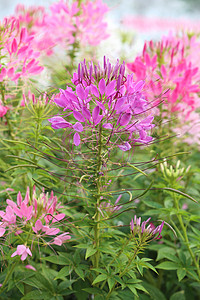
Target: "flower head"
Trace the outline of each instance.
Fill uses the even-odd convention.
[[[24,245],[18,245],[17,248],[17,250],[10,256],[13,257],[17,255],[21,256],[21,260],[24,261],[27,257],[28,255],[32,256],[32,254],[29,248]]]
[[[17,203],[9,199],[6,200],[7,206],[5,211],[0,211],[0,237],[4,237],[7,230],[7,233],[5,238],[9,237],[12,232],[14,232],[16,236],[15,243],[19,242],[17,236],[19,236],[20,243],[24,239],[24,243],[32,245],[33,239],[42,239],[43,244],[52,244],[61,245],[65,242],[71,238],[68,231],[60,234],[60,227],[59,229],[60,221],[64,219],[65,214],[58,211],[61,206],[58,202],[52,191],[50,195],[43,193],[37,196],[35,186],[32,193],[32,197],[30,197],[29,187],[23,200],[21,193],[19,192],[17,196]],[[17,249],[12,255],[12,257],[16,255],[21,255],[21,260],[25,260],[28,255],[32,256],[29,248],[23,245],[17,245]],[[29,232],[30,240],[27,241],[27,231]],[[46,243],[44,239],[45,236],[48,240]],[[58,232],[60,235],[57,236]]]
[[[131,232],[135,237],[136,233],[139,237],[143,237],[142,236],[147,240],[160,239],[162,238],[161,234],[164,224],[164,220],[159,226],[155,227],[154,223],[149,223],[150,219],[152,218],[149,218],[141,223],[141,217],[137,218],[136,214],[134,217],[134,221],[133,218],[130,223]],[[148,223],[150,224],[148,225],[147,225]]]
[[[153,126],[152,122],[153,118],[149,113],[150,106],[142,92],[144,81],[133,82],[133,75],[129,75],[125,76],[125,64],[120,64],[118,60],[115,65],[111,65],[110,61],[104,57],[104,63],[102,68],[99,63],[95,65],[91,61],[87,67],[85,60],[78,65],[78,71],[74,73],[72,81],[77,88],[73,91],[71,87],[67,87],[66,90],[61,89],[59,95],[55,97],[54,102],[63,109],[63,113],[64,117],[59,116],[55,116],[49,119],[49,121],[54,129],[67,128],[73,136],[73,142],[75,146],[79,146],[79,144],[89,142],[88,136],[90,131],[93,135],[99,127],[105,135],[105,144],[112,146],[118,145],[121,150],[128,151],[137,142],[141,144],[149,143],[152,139],[147,133]]]

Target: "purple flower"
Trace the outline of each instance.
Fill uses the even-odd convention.
[[[97,140],[97,132],[101,127],[103,130],[105,144],[113,147],[117,146],[123,151],[129,151],[135,143],[145,144],[149,143],[152,139],[147,132],[153,128],[153,118],[150,113],[150,105],[146,100],[142,93],[142,89],[144,85],[144,81],[133,82],[133,75],[129,75],[125,76],[125,63],[119,65],[119,60],[114,66],[104,56],[104,63],[102,68],[99,63],[94,66],[92,61],[87,66],[85,60],[79,64],[77,73],[74,73],[72,81],[76,87],[73,91],[71,87],[67,87],[66,90],[60,90],[60,94],[53,100],[57,105],[63,108],[63,111],[67,111],[67,117],[53,116],[49,121],[54,129],[63,128],[68,128],[73,133],[74,131],[73,142],[75,146],[79,146],[83,139],[85,143]],[[123,142],[120,146],[118,141],[119,139]]]
[[[137,218],[136,214],[134,217],[134,221],[133,218],[130,223],[130,225],[131,231],[133,235],[138,234],[139,236],[144,235],[145,235],[146,239],[149,240],[156,239],[160,239],[162,238],[161,234],[164,224],[164,220],[159,226],[155,227],[156,226],[152,223],[151,223],[147,226],[151,218],[149,218],[141,223],[141,217]]]

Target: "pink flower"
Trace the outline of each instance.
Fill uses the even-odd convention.
[[[17,6],[16,13],[19,19],[20,23],[28,29],[30,35],[34,35],[34,39],[32,42],[33,48],[44,52],[48,55],[53,55],[55,46],[57,46],[66,49],[77,40],[82,45],[98,45],[101,41],[109,36],[106,32],[107,28],[107,24],[104,20],[104,17],[109,7],[100,0],[91,1],[87,1],[79,6],[78,1],[73,1],[73,3],[69,5],[69,1],[60,0],[51,5],[47,12],[44,7],[38,6],[31,6],[26,9],[23,5]]]
[[[29,248],[24,245],[18,245],[17,248],[17,250],[10,256],[13,257],[17,255],[21,256],[21,260],[24,261],[27,257],[28,255],[32,256],[32,254]]]
[[[37,270],[31,265],[26,265],[25,268],[35,271]]]
[[[0,103],[0,117],[2,117],[7,113],[8,109],[8,107],[4,106],[3,107]]]
[[[66,232],[60,235],[55,237],[52,243],[56,245],[60,246],[65,242],[70,239],[71,239],[71,235],[70,237],[69,232]]]
[[[156,110],[154,110],[154,114],[160,114],[160,116],[164,121],[175,120],[169,124],[171,124],[171,131],[184,136],[183,140],[190,144],[196,142],[200,145],[200,136],[198,135],[199,123],[199,109],[200,105],[199,100],[199,94],[200,90],[198,82],[200,78],[199,63],[199,58],[196,53],[199,53],[200,44],[194,35],[191,39],[186,33],[181,36],[172,35],[171,32],[168,36],[164,36],[161,41],[153,43],[152,41],[145,43],[143,51],[132,63],[128,63],[127,65],[130,71],[134,72],[134,79],[138,80],[145,79],[146,83],[146,96],[149,101],[153,101],[156,97],[158,103],[162,102]],[[146,139],[145,134],[142,129],[140,135],[142,141],[145,136],[145,141]]]

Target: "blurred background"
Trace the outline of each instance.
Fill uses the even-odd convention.
[[[120,19],[127,15],[139,15],[151,17],[182,18],[180,17],[191,18],[198,18],[200,14],[200,0],[148,0],[150,1],[142,0],[104,0],[104,2],[108,4],[111,9],[111,13],[116,21]],[[44,5],[46,6],[56,1],[48,0],[40,0],[39,2],[36,0],[0,0],[0,17],[1,19],[6,15],[13,13],[16,5],[20,3],[27,5]]]
[[[111,57],[126,57],[126,59],[130,59],[142,49],[145,40],[155,40],[173,30],[179,31],[186,27],[188,31],[195,29],[199,31],[200,25],[200,0],[139,0],[102,0],[110,9],[106,21],[108,21],[110,38],[102,42],[97,52],[97,56],[101,56],[103,53]],[[0,18],[14,14],[15,8],[17,4],[23,4],[26,6],[36,5],[48,6],[56,0],[29,0],[0,0]]]

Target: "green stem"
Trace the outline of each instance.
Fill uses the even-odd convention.
[[[98,268],[99,264],[100,253],[99,252],[100,234],[100,213],[98,208],[99,208],[101,196],[101,173],[102,160],[101,156],[102,152],[102,148],[101,123],[99,126],[99,134],[98,145],[97,164],[96,183],[96,188],[97,192],[96,197],[96,211],[95,216],[94,235],[94,242],[96,249],[97,247],[97,251],[95,254],[94,263],[94,267],[97,268]]]
[[[174,195],[174,198],[175,206],[178,212],[177,217],[180,225],[183,232],[183,236],[182,237],[189,252],[195,266],[197,270],[198,278],[199,276],[199,282],[200,280],[200,270],[199,266],[198,261],[197,261],[195,256],[189,245],[189,239],[188,241],[187,231],[185,226],[183,222],[182,216],[179,213],[180,210],[178,202],[176,195]]]
[[[16,261],[15,263],[12,264],[14,265],[12,265],[10,270],[7,274],[3,283],[0,289],[1,292],[4,290],[7,283],[9,279],[12,274],[15,267],[17,263]]]
[[[124,276],[127,272],[130,266],[135,259],[139,251],[142,247],[143,246],[143,242],[142,240],[140,241],[139,242],[136,247],[132,257],[130,258],[128,263],[125,269],[121,272],[120,272],[119,276],[120,278]],[[111,295],[115,288],[116,282],[115,283],[113,287],[109,292],[107,295],[106,300],[110,298]]]

